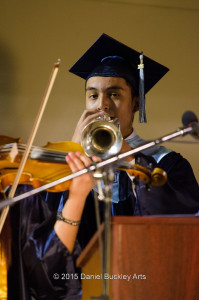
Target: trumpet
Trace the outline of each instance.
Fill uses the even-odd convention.
[[[118,119],[112,120],[109,116],[105,114],[105,115],[96,119],[92,121],[84,127],[81,138],[81,144],[84,149],[86,154],[90,157],[95,155],[103,159],[107,159],[113,156],[118,154],[122,146],[123,138],[121,133]]]

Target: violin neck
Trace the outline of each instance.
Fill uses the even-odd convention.
[[[46,150],[45,148],[37,147],[33,147],[30,154],[30,159],[41,161],[51,162],[60,163],[66,163],[65,156],[66,158],[67,153],[58,151],[50,150]]]
[[[67,153],[59,151],[51,150],[51,149],[46,150],[46,149],[41,147],[33,146],[31,149],[29,156],[29,159],[34,160],[50,162],[61,163],[65,163],[65,157]],[[11,144],[1,145],[0,148],[0,159],[2,159],[8,157],[11,162],[13,162],[18,158],[16,157],[21,157],[25,150],[25,145],[21,144],[13,143],[9,143]]]

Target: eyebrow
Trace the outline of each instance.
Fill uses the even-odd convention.
[[[118,86],[111,86],[106,89],[107,90],[124,90],[122,87]],[[88,87],[87,86],[86,91],[95,90],[99,90],[95,87]]]

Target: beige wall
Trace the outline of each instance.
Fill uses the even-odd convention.
[[[84,81],[68,73],[68,69],[103,32],[108,34],[139,51],[143,50],[145,54],[170,68],[170,72],[147,94],[147,125],[136,124],[136,130],[147,139],[153,139],[171,132],[181,125],[181,117],[184,111],[192,109],[199,117],[198,96],[198,83],[199,65],[198,61],[199,45],[199,2],[192,0],[187,1],[147,0],[138,1],[128,0],[86,1],[70,0],[34,0],[22,1],[0,0],[0,105],[1,134],[19,137],[26,143],[30,132],[49,78],[52,67],[57,58],[61,58],[61,66],[51,95],[34,143],[38,145],[43,145],[48,141],[70,140],[72,133],[84,107]],[[185,144],[169,143],[168,146],[181,153],[190,161],[199,180],[199,163],[198,158],[199,146],[195,144]],[[192,141],[192,137],[186,137],[182,139]]]

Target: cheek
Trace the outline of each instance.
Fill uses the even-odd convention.
[[[118,108],[118,112],[119,118],[120,118],[126,123],[131,122],[129,121],[133,120],[133,106],[130,102],[129,104],[124,106],[120,105],[122,106]]]
[[[97,100],[96,102],[86,99],[86,109],[95,109],[97,106]]]

